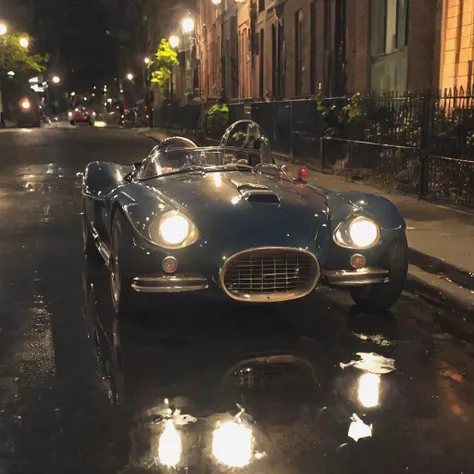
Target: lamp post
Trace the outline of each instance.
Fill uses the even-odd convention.
[[[175,49],[179,46],[180,40],[179,36],[175,35],[171,35],[168,40],[169,43],[171,48]],[[170,102],[173,103],[174,86],[173,81],[174,81],[173,72],[173,66],[171,66],[170,69]]]
[[[3,72],[5,65],[5,61],[3,48],[4,44],[4,37],[8,30],[6,24],[0,21],[0,128],[5,128],[5,124],[3,110],[2,82],[2,78]]]
[[[29,39],[26,37],[21,37],[19,40],[19,45],[25,49],[27,49],[29,46]]]
[[[180,43],[179,37],[175,35],[171,35],[168,40],[169,44],[170,44],[171,48],[175,49],[176,48],[179,46],[179,41]]]
[[[48,108],[52,113],[53,111],[51,105],[51,101],[50,84],[51,82],[55,85],[57,85],[61,82],[61,78],[59,76],[55,75],[53,75],[50,81],[46,81],[47,83],[47,104]]]
[[[195,26],[194,20],[188,16],[183,19],[181,23],[183,35],[185,36],[187,40],[191,40],[191,36],[194,30]],[[190,85],[190,66],[188,69],[189,51],[189,47],[186,47],[185,52],[184,50],[185,56],[185,80],[186,78],[185,87],[187,92],[189,92],[191,88]]]

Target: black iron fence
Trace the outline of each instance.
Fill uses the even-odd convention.
[[[320,168],[362,179],[386,189],[403,191],[474,207],[474,91],[447,90],[442,93],[394,93],[376,96],[356,94],[351,97],[328,98],[316,97],[312,99],[263,102],[247,102],[229,103],[227,121],[218,131],[206,117],[214,102],[162,107],[157,122],[160,126],[188,131],[201,131],[204,137],[219,136],[227,124],[243,118],[250,118],[260,123],[269,137],[276,153],[295,159],[307,161]]]

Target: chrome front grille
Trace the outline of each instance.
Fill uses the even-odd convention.
[[[224,289],[230,297],[241,301],[258,302],[284,301],[301,297],[306,295],[314,289],[319,278],[320,271],[318,263],[314,255],[305,250],[288,248],[258,248],[244,251],[229,258],[226,262],[221,272],[221,282]]]

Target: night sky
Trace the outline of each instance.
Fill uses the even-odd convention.
[[[192,0],[20,0],[0,0],[0,16],[12,25],[12,29],[28,33],[35,41],[33,52],[49,53],[51,57],[47,75],[58,74],[61,78],[61,89],[80,92],[92,91],[93,86],[113,85],[114,78],[123,78],[127,72],[133,71],[139,83],[144,72],[144,57],[153,53],[162,37],[178,29],[181,18],[188,13]]]
[[[119,66],[119,53],[120,7],[122,0],[0,0],[0,17],[9,23],[12,29],[25,32],[35,39],[35,52],[51,54],[49,71],[61,76],[63,86],[71,90],[89,90],[97,83],[108,84],[117,75]]]

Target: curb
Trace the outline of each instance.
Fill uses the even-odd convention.
[[[474,306],[473,302],[464,297],[459,297],[451,291],[448,291],[444,288],[433,283],[428,283],[421,277],[409,271],[408,278],[405,286],[405,290],[411,293],[418,295],[434,305],[441,305],[445,309],[453,312],[458,311],[469,315],[471,321],[474,316]],[[446,281],[445,283],[449,285]]]
[[[440,273],[445,275],[453,282],[467,289],[474,291],[474,273],[468,271],[448,263],[439,257],[431,256],[413,248],[409,248],[409,252],[408,255],[410,263],[420,268],[429,273],[436,274]]]

